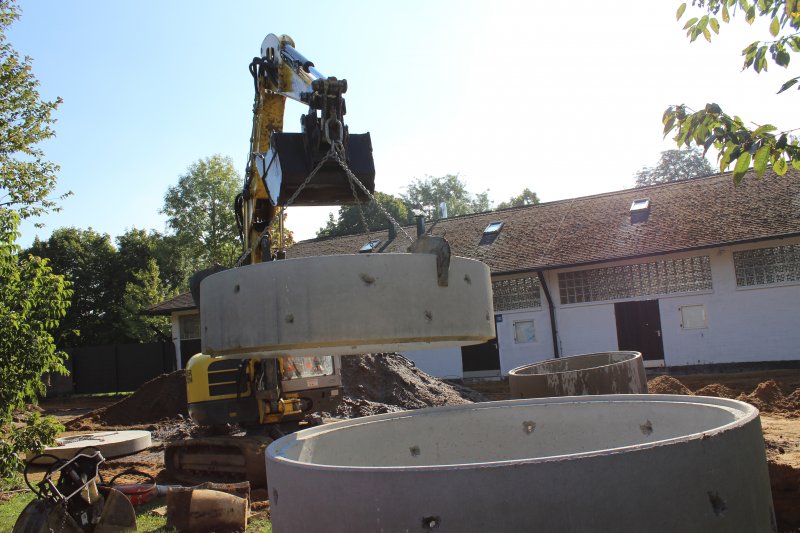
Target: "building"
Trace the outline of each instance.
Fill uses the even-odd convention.
[[[800,172],[792,170],[782,178],[769,172],[760,180],[751,171],[738,188],[727,174],[446,219],[430,222],[424,231],[448,239],[454,254],[484,261],[492,270],[497,340],[480,346],[406,354],[422,369],[436,376],[453,378],[500,376],[517,366],[554,357],[599,351],[636,349],[643,352],[647,366],[677,366],[800,360]],[[288,250],[288,258],[349,253],[381,253],[404,252],[409,243],[403,234],[386,231],[299,242]],[[173,310],[175,340],[186,341],[195,309],[191,306]],[[156,306],[163,313],[172,311],[168,301]]]

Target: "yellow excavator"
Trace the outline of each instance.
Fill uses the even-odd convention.
[[[310,61],[297,51],[291,37],[270,34],[263,40],[260,56],[254,58],[249,67],[254,82],[255,96],[249,154],[243,190],[236,198],[235,209],[244,251],[235,266],[285,259],[283,219],[287,206],[352,204],[370,200],[374,191],[375,172],[370,134],[350,134],[344,123],[346,80],[322,76]],[[257,357],[231,359],[198,353],[188,361],[186,369],[188,412],[198,425],[210,427],[238,424],[247,431],[247,435],[194,438],[170,443],[165,451],[165,464],[169,475],[184,481],[249,481],[253,487],[266,486],[265,448],[272,440],[297,429],[298,424],[310,411],[332,411],[341,395],[341,369],[339,357],[328,356],[267,358]],[[308,105],[308,112],[301,117],[302,133],[283,133],[283,119],[286,97]],[[212,270],[194,275],[191,284],[195,302],[199,305],[199,284]]]

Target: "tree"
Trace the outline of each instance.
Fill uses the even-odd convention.
[[[175,243],[185,255],[193,272],[217,264],[231,267],[241,253],[234,211],[234,199],[241,186],[231,158],[216,155],[211,157],[199,160],[188,167],[186,173],[181,176],[176,186],[170,187],[165,195],[162,213],[168,216],[167,224],[173,231],[176,238]]]
[[[0,293],[0,435],[0,478],[12,477],[22,466],[19,454],[25,451],[40,451],[44,445],[52,443],[62,427],[51,417],[39,418],[38,413],[28,417],[24,427],[15,427],[11,413],[16,409],[21,409],[29,402],[36,402],[38,396],[46,391],[41,377],[48,372],[67,373],[63,363],[66,355],[57,349],[52,333],[67,310],[71,293],[68,282],[62,276],[54,274],[46,260],[23,254],[16,243],[19,214],[0,207],[0,285],[3,289]]]
[[[325,227],[321,228],[317,231],[317,237],[329,237],[359,233],[365,231],[364,220],[370,232],[388,227],[389,222],[381,209],[374,202],[362,202],[360,206],[356,204],[341,206],[336,220],[331,213]],[[408,208],[401,199],[389,194],[375,192],[374,196],[381,207],[385,210],[401,225],[410,223]],[[362,211],[364,219],[362,220]]]
[[[713,146],[718,152],[719,167],[721,172],[733,165],[733,181],[738,184],[752,163],[757,175],[762,176],[769,164],[777,175],[784,175],[790,164],[800,171],[800,142],[792,129],[780,130],[772,124],[764,124],[748,127],[740,117],[723,112],[719,105],[709,102],[701,111],[694,111],[684,104],[669,106],[663,114],[664,137],[677,128],[674,139],[678,145],[703,147],[703,154]],[[729,23],[733,18],[742,17],[751,26],[758,16],[769,19],[770,40],[753,42],[743,49],[744,69],[752,68],[758,73],[767,70],[770,61],[781,67],[788,67],[792,54],[800,51],[800,1],[791,0],[693,0],[693,6],[701,11],[695,16],[690,16],[685,25],[689,39],[693,42],[701,35],[709,42],[720,30],[720,17],[723,23]],[[777,92],[782,93],[797,84],[800,77],[794,77],[785,82]],[[682,3],[677,12],[677,19],[681,20],[687,9],[687,3]]]
[[[38,82],[32,72],[30,58],[21,59],[7,40],[6,30],[19,16],[19,8],[9,0],[0,0],[0,288],[0,426],[0,478],[12,477],[21,467],[20,453],[24,451],[40,451],[43,446],[53,442],[57,433],[62,429],[51,416],[43,419],[36,414],[28,416],[24,427],[17,427],[13,422],[12,413],[44,392],[43,375],[49,372],[66,372],[63,362],[65,354],[57,349],[53,333],[69,306],[70,284],[61,276],[54,274],[47,261],[22,253],[17,243],[19,221],[57,207],[49,197],[55,186],[57,166],[46,160],[38,144],[53,136],[51,115],[61,100],[50,102],[40,100],[37,88]]]
[[[39,257],[47,258],[54,269],[64,275],[72,284],[74,296],[70,309],[62,320],[57,333],[60,346],[71,346],[105,344],[124,342],[126,338],[120,324],[121,302],[127,276],[119,267],[117,253],[108,235],[98,233],[91,229],[61,228],[54,231],[46,242],[36,238],[28,252]]]
[[[121,271],[126,273],[125,283],[133,282],[135,273],[149,269],[148,263],[152,259],[156,261],[160,279],[165,291],[169,293],[185,288],[189,277],[192,273],[187,258],[178,244],[175,236],[164,235],[154,230],[149,231],[133,228],[116,238],[116,243]]]
[[[151,341],[154,337],[169,338],[170,326],[170,321],[168,317],[160,316],[142,316],[141,311],[168,298],[170,294],[164,287],[160,278],[158,264],[154,258],[149,258],[146,267],[133,273],[133,280],[128,282],[124,289],[121,320],[125,333],[128,338],[141,342]]]
[[[498,204],[497,209],[502,209],[514,207],[518,207],[537,204],[541,202],[537,194],[526,187],[519,195],[510,197],[509,201]]]
[[[21,58],[7,40],[6,31],[13,22],[19,18],[20,10],[11,0],[0,0],[0,127],[2,131],[0,138],[0,207],[16,210],[20,218],[26,218],[44,213],[49,210],[58,210],[56,203],[50,197],[55,185],[58,166],[44,158],[44,153],[37,144],[54,136],[51,126],[56,120],[51,115],[62,101],[59,97],[53,101],[41,100],[37,88],[39,84],[32,72],[32,60],[28,57]]]
[[[707,161],[700,150],[695,148],[684,150],[670,150],[662,152],[658,164],[653,167],[644,167],[635,174],[635,186],[637,187],[683,180],[711,175],[716,169]]]
[[[465,184],[457,174],[449,174],[441,177],[426,176],[423,180],[417,179],[407,186],[407,193],[401,196],[408,208],[422,211],[427,218],[434,220],[439,218],[439,205],[444,201],[447,205],[448,217],[478,212],[488,211],[491,207],[491,202],[488,197],[488,190],[474,195],[468,192]]]

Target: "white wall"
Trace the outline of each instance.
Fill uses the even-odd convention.
[[[496,315],[502,315],[502,321],[496,323],[497,336],[500,353],[501,375],[505,375],[511,370],[519,366],[549,359],[554,356],[549,314],[547,307],[531,310],[520,310],[496,312]],[[516,343],[514,336],[514,321],[534,320],[536,341],[531,343]],[[546,301],[543,296],[543,304],[546,305]]]
[[[800,238],[793,238],[669,255],[659,257],[670,258],[709,255],[711,262],[713,290],[675,296],[646,296],[638,300],[657,299],[659,303],[666,366],[788,360],[800,358],[800,283],[747,288],[736,288],[732,252],[742,250],[788,244],[800,244]],[[613,302],[556,305],[556,319],[563,356],[592,352],[618,349]],[[706,306],[707,328],[686,330],[681,328],[681,306],[699,304]],[[557,272],[551,272],[548,278],[552,294],[557,298]],[[604,263],[602,267],[635,262]]]
[[[401,354],[414,362],[418,368],[431,375],[442,378],[457,379],[461,379],[463,376],[461,352],[460,348],[442,348],[444,349],[427,350],[404,352]]]

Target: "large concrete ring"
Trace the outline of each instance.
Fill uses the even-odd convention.
[[[303,430],[273,442],[267,449],[271,519],[275,532],[332,531],[412,531],[681,532],[750,532],[775,530],[769,478],[758,411],[746,403],[728,399],[671,395],[611,395],[517,400],[453,406],[371,416]],[[308,512],[308,502],[314,502],[314,512]]]
[[[302,258],[268,262],[224,271],[210,276],[201,283],[201,339],[203,353],[236,357],[277,357],[289,355],[343,355],[439,348],[481,343],[495,337],[490,275],[488,266],[478,261],[457,257],[451,257],[447,286],[439,286],[435,254],[366,254]]]
[[[529,398],[604,394],[626,394],[647,393],[647,378],[641,353],[632,351],[617,351],[586,354],[548,360],[515,368],[509,372],[509,385],[512,398]]]
[[[64,459],[71,459],[79,451],[88,446],[99,449],[105,459],[129,455],[151,447],[151,432],[143,430],[121,430],[119,431],[111,431],[75,434],[58,438],[56,446],[46,447],[43,452]],[[29,459],[36,454],[29,454]]]

